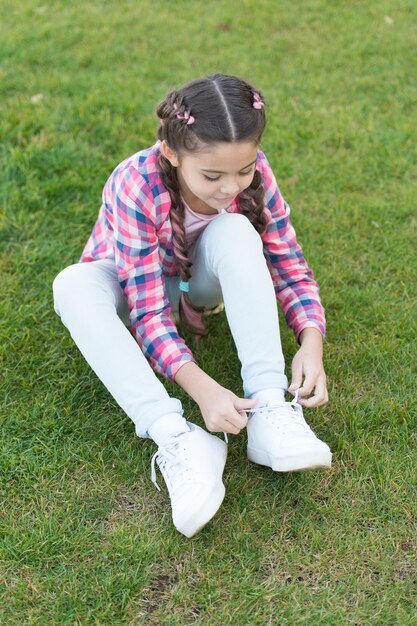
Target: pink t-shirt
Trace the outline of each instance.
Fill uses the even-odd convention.
[[[185,209],[184,226],[187,243],[190,248],[196,241],[201,232],[211,221],[227,211],[226,209],[221,209],[218,213],[210,215],[203,214],[194,212],[183,199]]]

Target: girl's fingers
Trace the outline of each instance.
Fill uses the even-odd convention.
[[[236,411],[235,415],[232,416],[227,418],[227,421],[240,430],[246,427],[248,420],[247,414],[245,413],[240,413]]]
[[[238,434],[242,429],[246,427],[248,419],[245,413],[240,414],[236,410],[236,413],[226,417],[223,419],[222,424],[219,428],[219,432],[227,432],[233,434]]]
[[[299,379],[293,377],[292,381],[289,387],[288,388],[288,392],[294,394],[297,390],[302,388],[302,382],[301,378]]]
[[[298,365],[293,363],[292,370],[292,380],[290,385],[288,389],[289,392],[294,394],[295,393],[297,389],[301,388],[303,375],[302,377],[302,364]]]
[[[318,387],[317,382],[317,377],[315,376],[309,375],[307,374],[302,386],[299,391],[299,394],[302,398],[304,396],[308,396],[312,393],[314,389]]]
[[[239,434],[241,430],[241,428],[237,427],[235,424],[228,420],[225,421],[225,427],[221,430],[223,431],[232,434]]]
[[[214,425],[213,424],[211,428],[208,427],[209,432],[214,433],[227,432],[225,433],[232,434],[239,434],[239,433],[241,429],[237,427],[233,424],[227,420],[225,420],[222,424],[218,424]]]
[[[209,428],[210,432],[225,432],[233,434],[237,434],[246,427],[248,420],[247,416],[244,414],[240,414],[236,412],[236,415],[232,415],[227,417],[216,419],[213,423],[213,428]]]
[[[236,421],[233,422],[241,428],[242,428],[246,427],[248,420],[248,414],[245,412],[242,413],[236,412]]]
[[[315,407],[320,406],[324,404],[328,401],[328,397],[325,378],[317,383],[315,387],[315,392],[313,396],[306,399],[302,399],[298,402],[303,406],[308,407]],[[304,384],[304,389],[306,386]]]
[[[318,396],[312,396],[311,398],[305,399],[300,400],[299,403],[303,406],[308,408],[317,407],[325,403],[324,397]]]

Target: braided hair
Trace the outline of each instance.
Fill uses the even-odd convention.
[[[158,140],[165,141],[172,150],[179,154],[196,151],[204,145],[225,142],[252,142],[259,144],[266,125],[263,96],[244,80],[237,77],[223,74],[215,74],[204,78],[193,80],[178,90],[171,91],[157,107],[156,113],[160,121],[158,132]],[[179,268],[181,281],[188,282],[191,277],[192,264],[189,259],[184,226],[185,208],[181,195],[179,182],[176,169],[161,152],[158,164],[162,179],[171,199],[170,215],[173,232],[174,254]],[[264,191],[260,172],[256,169],[252,182],[238,197],[239,211],[245,215],[260,235],[266,230],[267,218],[264,211]],[[187,292],[181,291],[179,308],[180,322],[186,330],[194,336],[197,344],[206,331],[202,318],[205,307],[199,307],[193,304]]]

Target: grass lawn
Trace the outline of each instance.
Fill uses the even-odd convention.
[[[181,625],[402,626],[416,624],[416,316],[416,183],[415,82],[416,4],[410,0],[292,1],[135,0],[67,1],[0,0],[0,187],[1,191],[0,244],[1,421],[0,440],[0,623],[5,626],[75,624]],[[260,88],[267,99],[269,121],[263,145],[291,211],[299,241],[319,283],[328,321],[325,360],[331,402],[305,414],[315,430],[332,448],[335,462],[330,472],[279,475],[246,461],[244,433],[231,438],[225,474],[226,498],[216,518],[195,538],[187,540],[172,527],[166,490],[158,494],[150,480],[150,460],[156,446],[150,441],[136,438],[133,425],[86,364],[53,309],[50,283],[63,267],[77,261],[97,215],[106,178],[120,160],[155,141],[154,107],[167,91],[192,78],[219,71],[241,75]],[[222,384],[241,396],[240,366],[224,313],[207,321],[210,333],[196,354],[199,365]],[[188,419],[203,424],[196,405],[178,385],[164,379],[168,392],[182,401]],[[283,340],[288,366],[297,346],[281,315]]]

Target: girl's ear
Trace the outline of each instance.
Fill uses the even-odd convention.
[[[163,140],[160,147],[161,151],[161,152],[166,159],[170,162],[173,167],[178,167],[179,163],[179,161],[177,153],[170,148],[165,140]]]

